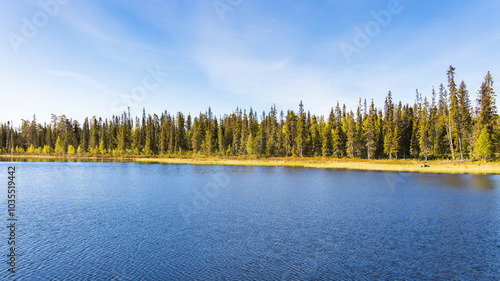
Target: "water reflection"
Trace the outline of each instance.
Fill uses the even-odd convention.
[[[469,178],[470,186],[475,188],[487,190],[491,190],[496,188],[500,177],[498,176],[488,176],[474,175],[470,175]]]

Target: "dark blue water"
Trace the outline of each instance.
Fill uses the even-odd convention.
[[[111,163],[11,163],[17,167],[18,202],[17,243],[17,272],[14,276],[19,280],[319,280],[327,279],[342,280],[411,279],[500,280],[500,176],[402,174],[302,168],[202,166]],[[0,219],[6,224],[7,163],[2,161],[0,177],[3,186]],[[2,226],[0,245],[2,261],[6,260],[8,230]],[[8,278],[7,265],[2,262],[0,278]]]

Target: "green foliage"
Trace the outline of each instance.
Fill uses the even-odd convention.
[[[64,155],[66,153],[66,149],[64,143],[62,141],[60,136],[58,136],[56,142],[55,149],[55,153],[60,155]]]
[[[46,145],[45,145],[42,151],[43,154],[49,154],[53,152],[52,148],[50,146]]]
[[[99,145],[99,153],[102,155],[106,154],[106,149],[104,143],[104,141],[101,141]]]
[[[419,124],[418,132],[419,134],[419,142],[420,150],[424,157],[426,162],[428,159],[429,150],[430,136],[430,125],[429,120],[428,107],[429,107],[427,99],[425,99],[423,106],[421,110],[418,124]]]
[[[94,146],[90,151],[91,154],[93,155],[97,155],[99,154],[99,150],[98,146]]]
[[[493,81],[490,72],[488,72],[482,85],[478,93],[477,103],[478,105],[476,109],[477,113],[477,132],[481,132],[483,128],[487,128],[489,134],[492,135],[495,124],[495,120],[497,115],[497,110],[495,100],[495,93],[493,87]]]
[[[67,153],[70,155],[74,155],[76,153],[76,149],[71,145],[70,146],[69,144]]]
[[[250,134],[247,141],[247,153],[251,156],[255,154],[255,144],[253,135],[250,132]]]
[[[145,147],[143,151],[143,155],[147,156],[151,156],[152,155],[151,146],[149,143],[150,142],[147,142]]]
[[[487,128],[483,128],[478,138],[475,143],[475,152],[476,156],[481,157],[485,163],[487,158],[492,156],[493,152],[493,146],[490,134],[488,132]]]
[[[34,154],[36,151],[33,144],[31,144],[27,151],[27,153],[32,154]]]

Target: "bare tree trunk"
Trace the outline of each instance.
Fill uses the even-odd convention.
[[[457,125],[459,143],[461,158],[462,163],[464,161],[462,145],[462,138],[461,125],[459,120],[457,120]]]
[[[454,152],[452,136],[451,120],[451,116],[449,111],[449,127],[448,125],[449,129],[448,132],[449,134],[450,148],[452,155],[453,160],[455,161],[455,157]]]
[[[459,145],[460,149],[461,159],[462,163],[464,161],[463,152],[462,146],[462,142],[461,137],[459,132]]]

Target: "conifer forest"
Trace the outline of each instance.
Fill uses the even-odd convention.
[[[279,111],[273,104],[267,113],[237,108],[230,114],[216,116],[210,109],[196,116],[167,112],[150,115],[144,110],[141,117],[132,117],[129,111],[106,120],[96,116],[87,118],[81,123],[64,115],[60,116],[52,115],[50,123],[39,124],[34,116],[32,120],[23,120],[17,127],[10,122],[0,123],[0,154],[80,155],[95,156],[99,155],[120,156],[163,156],[172,157],[196,155],[266,157],[317,157],[383,159],[412,159],[493,160],[500,149],[500,121],[497,113],[492,75],[488,72],[478,90],[470,93],[465,82],[455,81],[455,70],[451,65],[447,73],[448,81],[424,96],[417,90],[414,104],[404,104],[394,100],[390,91],[387,95],[382,108],[375,105],[373,100],[360,99],[357,108],[347,108],[336,102],[328,116],[318,116],[306,110],[301,101],[296,110]]]

